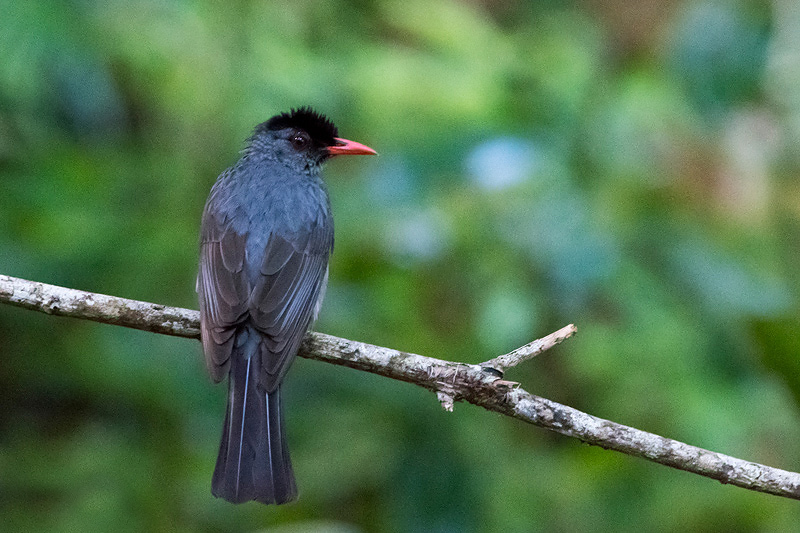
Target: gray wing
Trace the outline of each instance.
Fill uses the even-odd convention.
[[[214,215],[206,210],[203,215],[201,230],[200,262],[196,288],[200,304],[201,334],[207,369],[213,380],[218,383],[227,375],[237,327],[247,316],[250,290],[245,267],[245,256],[246,236],[225,228]]]
[[[262,264],[252,284],[248,279],[246,261],[247,236],[224,228],[212,213],[205,212],[202,222],[200,264],[197,282],[201,316],[201,332],[207,368],[214,381],[221,381],[228,372],[237,326],[248,322],[263,335],[260,342],[261,360],[261,382],[267,392],[273,391],[281,381],[292,362],[304,335],[315,316],[327,279],[328,261],[333,242],[332,224],[315,224],[304,235],[289,239],[273,234],[268,239]]]
[[[275,234],[270,236],[258,281],[252,291],[250,303],[250,318],[256,329],[262,333],[261,348],[262,375],[260,381],[269,393],[279,385],[296,354],[300,344],[315,315],[327,281],[328,260],[332,244],[332,231],[325,227],[315,226],[303,237],[290,240]]]

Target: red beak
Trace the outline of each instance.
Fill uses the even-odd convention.
[[[339,138],[335,138],[338,144],[327,148],[328,154],[332,156],[337,155],[377,155],[377,152],[366,146],[357,142]]]

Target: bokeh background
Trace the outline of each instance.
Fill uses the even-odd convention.
[[[338,224],[327,303],[315,329],[335,335],[451,360],[478,363],[573,322],[579,336],[507,374],[532,392],[609,419],[734,456],[794,471],[800,470],[800,183],[800,4],[792,0],[423,1],[215,2],[180,1],[26,2],[2,0],[0,15],[0,274],[194,309],[199,217],[211,183],[237,156],[253,126],[288,107],[311,104],[335,120],[342,135],[375,147],[381,157],[334,160],[326,171]],[[0,306],[0,527],[12,531],[577,531],[790,531],[800,523],[799,503],[751,492],[604,450],[466,405],[446,414],[430,393],[406,384],[305,359],[297,361],[286,386],[290,441],[302,499],[289,506],[231,505],[210,496],[210,480],[221,432],[226,390],[205,376],[199,343]]]

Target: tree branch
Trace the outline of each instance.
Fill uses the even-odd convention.
[[[445,408],[452,408],[452,402],[462,400],[594,445],[642,458],[748,489],[800,500],[800,474],[761,465],[703,449],[599,418],[531,394],[498,376],[503,369],[562,341],[576,332],[574,326],[570,325],[550,335],[503,356],[479,365],[446,361],[312,332],[306,336],[300,349],[300,356],[369,372],[420,386],[436,393]],[[50,314],[80,318],[176,336],[199,339],[199,313],[195,311],[91,293],[0,275],[0,302]]]
[[[517,365],[538,355],[562,342],[576,333],[578,329],[572,324],[570,324],[542,338],[529,343],[506,354],[502,355],[480,364],[482,368],[495,370],[502,376],[506,369]]]

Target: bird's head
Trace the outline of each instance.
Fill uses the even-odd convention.
[[[274,157],[291,167],[314,171],[327,159],[336,155],[376,155],[375,151],[365,145],[338,137],[337,127],[328,118],[309,107],[302,107],[272,117],[267,121],[257,126],[251,139],[248,151]]]

